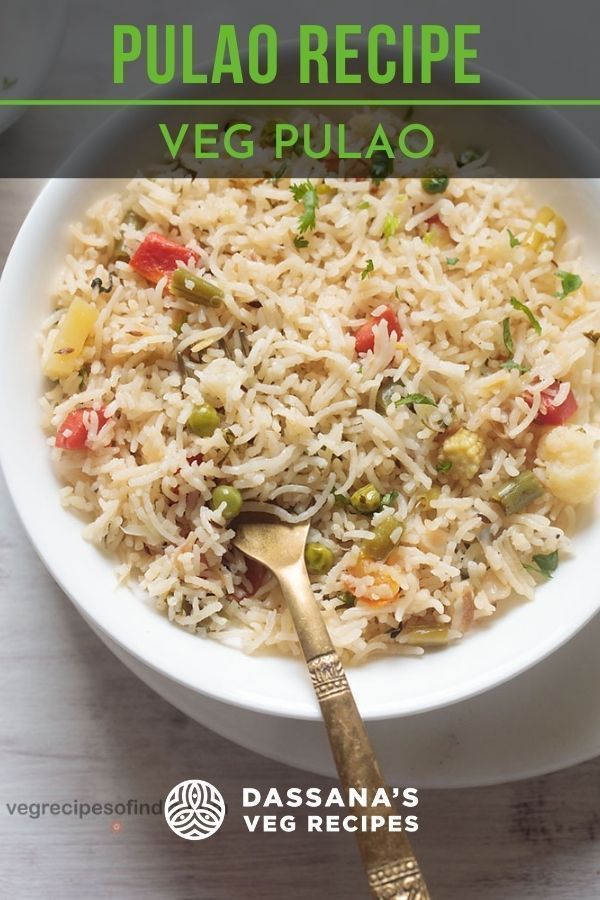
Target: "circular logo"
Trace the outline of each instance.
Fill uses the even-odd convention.
[[[175,834],[187,840],[202,840],[215,834],[221,826],[224,820],[226,809],[225,801],[219,790],[211,784],[202,780],[187,780],[174,786],[165,800],[164,813],[168,825]]]

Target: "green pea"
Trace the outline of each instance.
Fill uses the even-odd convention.
[[[427,177],[422,178],[421,182],[423,189],[426,193],[433,194],[444,193],[448,187],[449,179],[443,170],[439,169],[434,169],[429,172]]]
[[[371,513],[376,511],[381,506],[382,500],[382,496],[378,489],[370,482],[353,493],[350,498],[350,504],[355,510],[361,513]]]
[[[402,527],[402,522],[397,518],[393,516],[389,516],[380,522],[374,529],[374,533],[372,538],[364,540],[361,545],[361,551],[362,555],[374,560],[384,561],[388,557],[394,546],[390,536],[398,529]]]
[[[214,407],[209,404],[204,404],[194,407],[187,421],[187,425],[192,432],[200,437],[211,437],[220,425],[220,416]]]
[[[227,522],[236,517],[241,511],[243,504],[243,499],[239,490],[234,487],[225,485],[221,485],[214,489],[211,496],[211,505],[214,510],[218,509],[224,503],[223,517]]]
[[[321,543],[315,542],[306,544],[305,553],[305,561],[308,571],[314,574],[325,574],[331,569],[334,563],[334,554],[328,547]]]
[[[390,406],[393,401],[394,397],[398,395],[400,391],[400,385],[386,378],[382,383],[377,394],[375,407],[377,412],[382,415],[386,415],[388,407]]]

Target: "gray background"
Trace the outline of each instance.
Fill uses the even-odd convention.
[[[46,573],[21,530],[3,486],[0,490],[0,639],[3,650],[0,793],[0,896],[18,900],[100,900],[107,897],[123,900],[311,900],[330,897],[359,900],[367,896],[352,840],[347,836],[248,835],[237,816],[241,785],[279,786],[331,784],[255,756],[232,745],[180,715],[136,680],[96,639]],[[420,828],[415,845],[437,900],[597,900],[600,884],[598,791],[599,761],[549,777],[487,789],[421,793]],[[591,93],[598,79],[589,78],[598,31],[581,25],[585,4],[572,2],[558,29],[547,3],[490,3],[461,3],[462,20],[480,18],[484,6],[497,9],[495,28],[481,36],[481,62],[542,93],[558,92],[567,76],[575,74]],[[192,767],[221,787],[233,810],[221,832],[203,846],[189,845],[170,834],[161,819],[125,817],[122,832],[112,832],[112,818],[90,819],[82,823],[63,817],[33,820],[9,817],[4,802],[88,798],[106,802],[125,799],[153,800],[189,774]],[[48,93],[57,93],[76,83],[80,93],[102,93],[107,72],[101,25],[106,9],[121,20],[137,20],[140,3],[94,2],[78,0],[63,50],[63,62],[48,81]],[[219,21],[269,21],[292,33],[288,3],[198,3],[208,32]],[[0,182],[0,268],[38,186],[32,182]],[[395,21],[449,21],[448,2],[394,4]],[[304,21],[353,21],[350,4],[325,4],[307,0],[297,10]],[[145,0],[146,19],[173,20],[177,4]],[[27,118],[5,137],[12,148],[27,138]],[[382,20],[385,4],[369,3],[370,21]],[[520,24],[535,7],[535,26]],[[82,26],[90,37],[81,41]]]
[[[71,0],[71,10],[61,52],[40,93],[47,97],[138,97],[150,89],[142,64],[128,67],[126,85],[117,87],[112,84],[112,30],[114,22],[137,24],[194,23],[200,63],[212,57],[219,24],[234,23],[241,38],[254,23],[267,22],[275,26],[281,40],[297,36],[299,23],[330,25],[337,23],[361,23],[364,28],[383,21],[398,28],[404,23],[439,23],[449,27],[458,23],[480,23],[481,35],[475,39],[479,52],[479,65],[514,82],[517,86],[541,98],[595,97],[600,93],[600,55],[596,49],[600,30],[600,4],[585,0],[572,0],[566,6],[553,0],[426,0],[385,0],[330,2],[306,0],[296,5],[275,0],[226,0],[210,3],[205,0],[173,0],[167,3],[152,0]],[[108,110],[32,110],[7,134],[0,137],[0,174],[51,175],[72,149],[112,111]],[[561,113],[596,143],[600,146],[600,108],[561,109]],[[548,176],[555,173],[547,171],[534,172],[535,156],[525,160],[525,171],[511,174]],[[133,175],[132,166],[118,162],[109,174]],[[202,121],[203,112],[182,110],[182,121]],[[28,0],[2,0],[4,7],[27,4]],[[475,110],[465,121],[477,121],[480,114]],[[560,175],[573,175],[571,162],[564,163],[569,168]],[[588,175],[600,175],[599,161]],[[276,95],[276,90],[267,85],[265,95]],[[469,97],[469,86],[463,86],[459,93]],[[251,86],[248,93],[255,95],[260,92]],[[398,97],[404,89],[398,85]]]

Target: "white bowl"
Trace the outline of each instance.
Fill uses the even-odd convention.
[[[578,635],[535,667],[494,689],[451,706],[412,716],[369,721],[369,735],[379,762],[390,785],[406,784],[425,789],[477,787],[539,776],[581,763],[600,755],[600,694],[588,688],[600,680],[600,659],[596,650],[600,639],[600,616],[596,616]],[[97,632],[107,646],[136,676],[168,702],[194,720],[251,751],[302,770],[329,777],[337,777],[323,722],[285,718],[234,707],[185,688],[166,678],[117,647],[105,634]]]
[[[127,588],[115,589],[115,563],[81,538],[81,522],[62,508],[46,442],[40,428],[39,399],[43,391],[36,340],[41,321],[48,312],[53,284],[68,244],[67,224],[82,217],[96,197],[119,187],[119,182],[56,180],[49,183],[35,203],[14,244],[0,284],[0,458],[15,505],[32,540],[52,574],[80,610],[100,630],[130,654],[175,682],[224,702],[255,711],[300,719],[318,719],[319,713],[303,663],[294,659],[261,656],[251,657],[215,641],[194,636],[173,625],[149,603]],[[591,515],[575,541],[575,559],[563,562],[554,581],[540,588],[534,602],[514,604],[487,624],[477,628],[460,643],[420,658],[384,658],[349,671],[349,678],[364,718],[381,719],[423,712],[463,700],[511,678],[555,650],[587,622],[600,606],[600,592],[592,580],[600,534],[598,519]],[[540,159],[548,151],[581,159],[589,157],[590,147],[575,133],[558,130],[553,112],[533,109],[527,121],[530,133],[524,134],[522,113],[514,113],[521,139],[518,143],[506,125],[512,113],[499,118],[483,109],[471,121],[474,133],[459,132],[464,146],[476,141],[477,134],[494,135],[505,156],[519,152],[527,139],[532,140]],[[535,185],[540,197],[557,207],[584,240],[588,258],[594,259],[600,227],[600,182],[550,181]],[[105,160],[114,146],[123,146],[123,154],[139,155],[140,135],[157,131],[150,112],[128,110],[116,116],[78,151],[72,171],[84,171],[91,159]],[[278,77],[279,96],[293,96],[298,49],[291,43],[282,55]],[[520,92],[513,86],[485,74],[480,92],[489,96],[515,96]],[[458,117],[448,108],[443,116],[446,135],[456,128]],[[231,109],[224,109],[220,120],[230,118]],[[186,95],[179,86],[170,95]],[[453,84],[449,68],[446,83]]]
[[[119,183],[56,180],[49,183],[36,201],[14,244],[0,284],[0,458],[15,505],[34,544],[51,573],[81,611],[118,644],[141,661],[184,686],[226,702],[265,713],[308,719],[318,718],[318,710],[302,663],[291,658],[251,657],[215,641],[194,636],[173,625],[150,604],[126,588],[115,589],[115,563],[81,538],[82,522],[62,508],[46,442],[40,428],[39,399],[43,390],[36,340],[41,321],[48,312],[52,288],[67,247],[67,224],[79,218],[99,194],[115,188]],[[600,593],[595,577],[600,536],[600,520],[591,512],[574,541],[574,559],[563,561],[553,581],[540,587],[534,601],[514,604],[449,648],[417,658],[384,658],[350,670],[349,677],[365,719],[395,717],[429,710],[465,699],[509,679],[552,652],[585,625],[599,607]],[[571,233],[581,233],[587,258],[594,260],[600,228],[600,183],[596,181],[537,182],[537,194],[557,208],[570,224]]]

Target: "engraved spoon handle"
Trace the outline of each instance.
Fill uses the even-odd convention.
[[[350,787],[366,789],[370,799],[380,787],[388,790],[339,658],[333,647],[302,560],[295,564],[280,570],[276,573],[293,619],[321,709],[340,781],[345,791]],[[373,897],[383,900],[429,900],[429,894],[409,842],[403,832],[392,832],[388,829],[355,833]],[[382,815],[382,807],[364,809],[364,815]],[[384,808],[386,816],[395,811]]]

